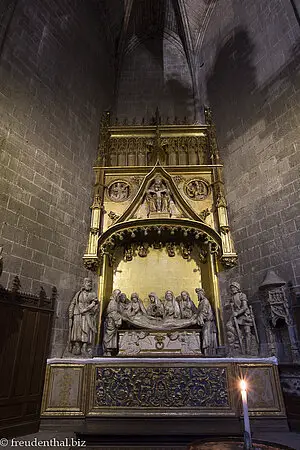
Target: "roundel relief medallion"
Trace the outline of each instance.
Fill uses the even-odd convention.
[[[199,179],[194,179],[187,182],[184,189],[185,193],[190,199],[195,200],[202,200],[206,198],[208,196],[209,192],[209,186],[207,182],[203,180]]]
[[[115,181],[109,185],[107,193],[108,193],[108,196],[112,201],[117,202],[122,202],[127,200],[130,194],[130,187],[128,183],[124,181],[118,180],[119,181]]]

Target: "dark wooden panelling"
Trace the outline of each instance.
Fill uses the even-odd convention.
[[[0,436],[8,437],[35,432],[39,428],[40,413],[47,354],[48,354],[52,323],[55,295],[50,299],[45,299],[44,295],[38,297],[30,295],[11,292],[0,287],[0,419]]]

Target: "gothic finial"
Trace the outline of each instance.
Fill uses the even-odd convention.
[[[136,118],[135,116],[132,120],[132,125],[136,125]]]
[[[17,293],[20,291],[21,285],[21,284],[20,280],[18,276],[15,276],[12,283],[12,292]]]
[[[118,126],[119,122],[119,120],[117,116],[115,119],[115,126]]]
[[[212,112],[210,107],[206,106],[204,108],[205,122],[207,123],[205,124],[212,125],[213,122],[212,117]]]
[[[160,125],[161,123],[161,118],[158,106],[157,107],[155,113],[155,125]]]
[[[41,303],[44,303],[47,298],[46,292],[45,291],[43,287],[41,285],[41,288],[39,294],[39,298]]]
[[[56,301],[57,297],[57,289],[54,285],[52,288],[52,292],[51,299],[53,302]]]

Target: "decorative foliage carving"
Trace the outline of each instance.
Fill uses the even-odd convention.
[[[237,266],[238,262],[238,256],[236,255],[232,256],[222,256],[221,258],[221,262],[224,267],[228,269],[230,269]]]
[[[132,176],[130,179],[130,180],[132,183],[138,185],[136,186],[140,186],[142,184],[143,178],[142,176]]]
[[[227,386],[227,376],[226,369],[221,367],[143,367],[112,367],[108,368],[98,367],[96,371],[96,386],[95,407],[130,408],[187,408],[224,408],[229,407],[229,402]]]
[[[124,261],[132,261],[133,257],[133,246],[131,245],[127,245],[129,246],[124,247]]]
[[[142,243],[144,244],[140,244],[138,248],[138,255],[141,257],[146,257],[148,253],[149,249],[149,244],[147,243]]]
[[[202,211],[201,211],[199,215],[201,219],[205,222],[206,218],[210,215],[210,212],[208,208],[206,209]]]
[[[177,185],[178,185],[184,181],[184,178],[180,175],[176,175],[172,177],[174,181],[176,184]]]
[[[118,220],[120,216],[114,212],[112,211],[111,210],[108,214],[108,216],[112,221],[113,223]]]
[[[86,269],[93,272],[96,272],[99,265],[99,261],[98,258],[84,258],[84,260],[83,262]]]
[[[175,255],[175,246],[174,242],[168,242],[170,243],[166,243],[166,249],[169,257],[174,257]]]
[[[192,246],[184,243],[181,243],[180,246],[183,259],[190,259],[192,250]]]

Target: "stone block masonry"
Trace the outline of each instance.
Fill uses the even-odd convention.
[[[113,82],[108,44],[103,34],[102,16],[96,3],[92,1],[85,2],[66,0],[18,0],[13,14],[8,2],[4,2],[0,11],[3,25],[0,35],[0,193],[0,242],[4,247],[4,271],[1,278],[1,285],[10,286],[14,275],[20,276],[22,290],[37,292],[43,286],[48,294],[53,284],[57,287],[59,294],[55,327],[53,335],[53,355],[61,356],[65,344],[63,336],[66,331],[66,315],[67,305],[86,274],[81,259],[85,249],[90,217],[89,210],[93,181],[92,166],[96,157],[101,112],[110,107]]]
[[[238,273],[234,272],[232,276],[238,277],[251,298],[257,299],[257,289],[267,270],[271,268],[287,281],[300,285],[299,259],[300,241],[300,183],[300,150],[299,133],[300,117],[299,104],[300,80],[299,73],[300,55],[299,50],[300,30],[296,15],[289,0],[260,1],[250,1],[232,2],[230,8],[227,2],[219,1],[207,30],[201,55],[206,64],[199,81],[213,110],[216,124],[221,156],[225,168],[224,173],[228,197],[230,218],[239,258]]]

